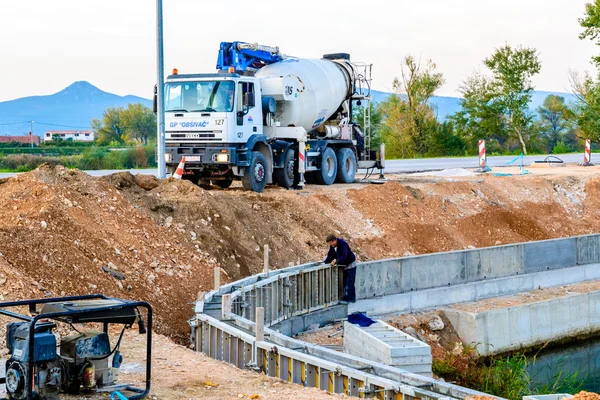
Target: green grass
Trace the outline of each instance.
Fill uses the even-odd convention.
[[[493,395],[513,400],[520,400],[527,395],[561,393],[578,393],[585,384],[585,379],[575,374],[568,376],[559,371],[549,379],[551,383],[540,387],[532,388],[532,379],[527,372],[529,364],[537,362],[535,356],[532,361],[524,354],[519,354],[507,357],[493,357],[487,360],[483,361],[474,356],[474,348],[466,348],[459,356],[448,352],[443,360],[434,360],[432,368],[434,373],[438,376],[462,386]]]

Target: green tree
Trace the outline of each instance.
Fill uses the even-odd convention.
[[[413,142],[414,150],[417,154],[425,154],[427,151],[428,136],[434,132],[438,124],[432,107],[429,102],[436,92],[445,82],[442,72],[436,72],[437,66],[432,60],[428,60],[423,64],[417,61],[414,57],[409,55],[405,58],[401,68],[401,77],[394,80],[393,85],[394,92],[401,97],[403,103],[401,109],[408,114],[403,125],[405,132]]]
[[[465,142],[467,151],[472,152],[477,149],[478,139],[488,139],[488,147],[491,151],[498,150],[506,143],[509,136],[503,107],[500,102],[496,101],[497,97],[496,87],[492,79],[475,72],[471,77],[467,78],[459,89],[463,97],[460,101],[461,109],[449,118],[454,124],[455,129]]]
[[[586,4],[584,17],[579,19],[579,23],[584,30],[578,37],[583,40],[588,39],[594,41],[596,45],[600,45],[600,0],[594,0],[594,2]],[[600,65],[600,55],[592,58],[596,65]]]
[[[532,127],[534,117],[529,111],[529,104],[531,100],[531,94],[534,89],[531,78],[540,72],[541,64],[536,49],[519,47],[514,50],[509,44],[498,49],[490,58],[486,59],[484,63],[492,72],[497,94],[497,100],[503,108],[508,121],[509,128],[517,137],[521,145],[523,153],[528,154],[524,137]]]
[[[573,116],[573,112],[566,103],[564,97],[552,94],[547,96],[544,101],[543,105],[538,108],[538,112],[540,119],[541,130],[546,134],[549,148],[552,149],[559,141],[563,140],[562,136],[569,130],[572,124]]]
[[[122,119],[122,112],[125,110],[121,107],[117,107],[113,108],[107,108],[103,114],[102,119],[93,119],[91,124],[92,128],[95,133],[96,141],[99,145],[108,145],[111,143],[123,144],[126,138],[126,127],[124,122]]]
[[[577,100],[575,107],[575,117],[578,127],[578,136],[582,139],[591,139],[600,144],[600,81],[598,78],[594,79],[588,72],[581,76],[573,72],[571,75],[571,85]]]
[[[120,118],[125,128],[127,141],[132,142],[138,142],[147,145],[149,140],[156,140],[156,134],[157,130],[156,125],[156,116],[151,109],[140,103],[129,104],[128,107],[120,112]]]
[[[523,153],[527,153],[526,140],[535,136],[534,117],[529,110],[529,105],[533,89],[532,77],[542,69],[536,49],[518,47],[513,49],[509,44],[495,50],[492,56],[484,60],[484,65],[490,70],[491,78],[477,73],[467,79],[459,90],[463,93],[462,108],[453,118],[459,131],[463,132],[472,140],[476,134],[480,138],[496,138],[500,144],[511,139],[517,140]]]

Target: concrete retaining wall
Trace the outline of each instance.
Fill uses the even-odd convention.
[[[353,304],[348,305],[349,312],[365,312],[371,315],[383,315],[397,313],[408,313],[447,306],[453,304],[478,301],[484,299],[509,295],[530,291],[540,288],[547,288],[593,280],[600,280],[600,264],[588,264],[586,265],[546,270],[538,272],[473,282],[457,285],[446,286],[379,297],[360,300]]]
[[[538,302],[474,313],[452,309],[443,310],[464,343],[477,345],[477,349],[482,356],[497,354],[543,344],[547,342],[559,340],[600,331],[600,290],[588,293],[572,294],[567,296]]]
[[[583,236],[494,247],[425,255],[360,263],[357,270],[356,285],[357,298],[361,300],[427,289],[445,287],[539,272],[563,268],[568,268],[600,262],[600,235]]]

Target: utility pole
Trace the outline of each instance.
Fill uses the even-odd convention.
[[[30,140],[31,148],[33,148],[33,125],[34,121],[32,121],[34,120],[30,121]]]
[[[162,0],[157,0],[156,7],[157,5],[157,153],[158,175],[159,179],[164,179],[166,176],[165,149],[164,99],[164,60],[163,37],[163,13]]]

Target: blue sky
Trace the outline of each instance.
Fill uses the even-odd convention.
[[[481,61],[504,43],[534,47],[539,50],[543,66],[541,74],[534,79],[538,90],[569,91],[568,70],[591,70],[590,57],[600,51],[590,42],[578,40],[580,29],[577,19],[583,15],[585,0],[434,0],[408,1],[306,0],[296,3],[268,0],[256,2],[232,0],[211,2],[196,0],[164,0],[166,70],[176,67],[182,72],[213,72],[220,41],[242,40],[277,46],[286,54],[315,58],[329,52],[349,52],[356,61],[373,63],[374,87],[382,91],[390,88],[403,57],[409,53],[423,59],[431,58],[445,75],[447,84],[437,94],[455,96],[459,85],[474,70],[481,67]],[[55,93],[77,80],[87,80],[104,90],[122,95],[129,94],[150,97],[155,79],[155,0],[28,0],[24,1],[2,1],[0,5],[0,32],[2,55],[0,59],[0,101],[31,95]]]

